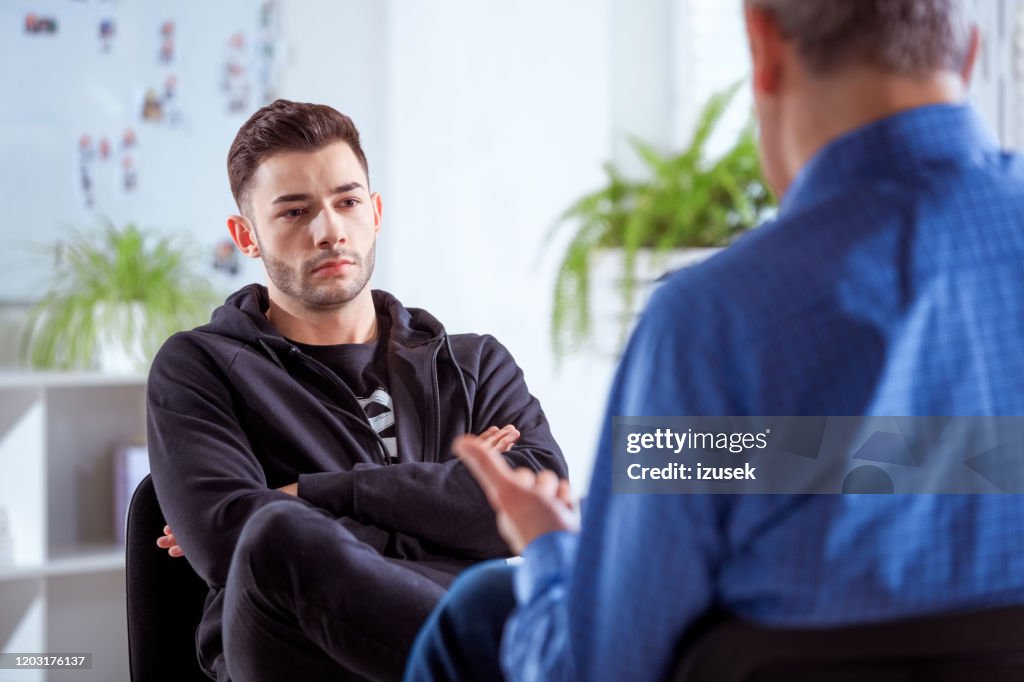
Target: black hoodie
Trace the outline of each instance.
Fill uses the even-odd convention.
[[[424,561],[453,573],[475,560],[509,555],[483,493],[449,449],[454,437],[512,423],[522,435],[505,457],[512,465],[568,473],[538,401],[528,392],[522,373],[507,350],[492,337],[469,334],[447,335],[439,322],[426,311],[404,308],[398,300],[383,291],[372,291],[377,315],[386,318],[388,386],[393,402],[401,461],[392,463],[351,390],[335,374],[279,334],[264,316],[270,302],[265,287],[249,284],[215,311],[210,324],[170,337],[153,361],[148,384],[148,440],[153,478],[160,505],[191,565],[212,589],[202,628],[219,640],[220,592],[225,584],[232,553],[244,523],[258,508],[275,500],[294,499],[275,489],[298,481],[298,497],[336,517],[344,517],[355,534],[387,556]],[[206,661],[218,653],[203,646]]]

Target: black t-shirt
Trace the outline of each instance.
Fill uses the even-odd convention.
[[[321,362],[338,375],[352,390],[365,412],[370,424],[381,437],[392,460],[398,459],[396,431],[392,401],[388,388],[388,374],[386,360],[388,329],[384,321],[378,318],[378,339],[366,344],[310,345],[292,341],[301,351]]]

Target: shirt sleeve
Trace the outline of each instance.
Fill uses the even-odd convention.
[[[572,660],[568,653],[568,626],[565,607],[568,579],[574,559],[578,540],[576,534],[562,531],[546,534],[533,541],[524,551],[524,561],[516,572],[514,587],[518,609],[508,621],[502,641],[502,661],[506,680],[548,680],[555,682],[574,679]]]
[[[148,379],[147,411],[149,456],[153,480],[160,506],[191,566],[212,588],[225,586],[233,551],[246,521],[261,507],[276,500],[305,505],[301,500],[270,487],[265,474],[235,413],[228,378],[193,342],[188,334],[178,334],[167,341],[154,360]]]

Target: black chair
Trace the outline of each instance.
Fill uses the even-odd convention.
[[[786,629],[762,627],[725,617],[710,618],[695,628],[697,633],[681,645],[681,657],[670,679],[674,682],[850,682],[866,680],[873,682],[1004,682],[1024,680],[1024,607],[1003,608],[904,620],[871,625],[828,629]]]
[[[156,546],[155,541],[162,534],[165,523],[151,479],[148,475],[138,486],[129,505],[126,539],[126,567],[128,638],[131,681],[138,682],[173,680],[177,682],[210,682],[199,666],[196,652],[195,635],[208,589],[184,558],[173,558]]]

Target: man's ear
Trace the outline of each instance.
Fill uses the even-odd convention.
[[[773,95],[778,92],[782,78],[785,47],[775,19],[770,13],[761,8],[748,5],[745,9],[746,28],[751,55],[753,88],[757,92]]]
[[[972,24],[970,28],[969,42],[965,59],[964,64],[961,70],[961,77],[966,88],[970,85],[978,53],[980,49],[981,38],[980,29],[976,24]]]
[[[259,258],[261,255],[258,243],[256,238],[254,224],[247,218],[240,215],[230,215],[227,220],[228,231],[237,247],[242,253],[251,258]]]
[[[381,194],[377,192],[373,192],[370,197],[374,212],[374,219],[375,233],[380,231],[382,220],[382,213],[383,209],[382,204],[382,198]]]

